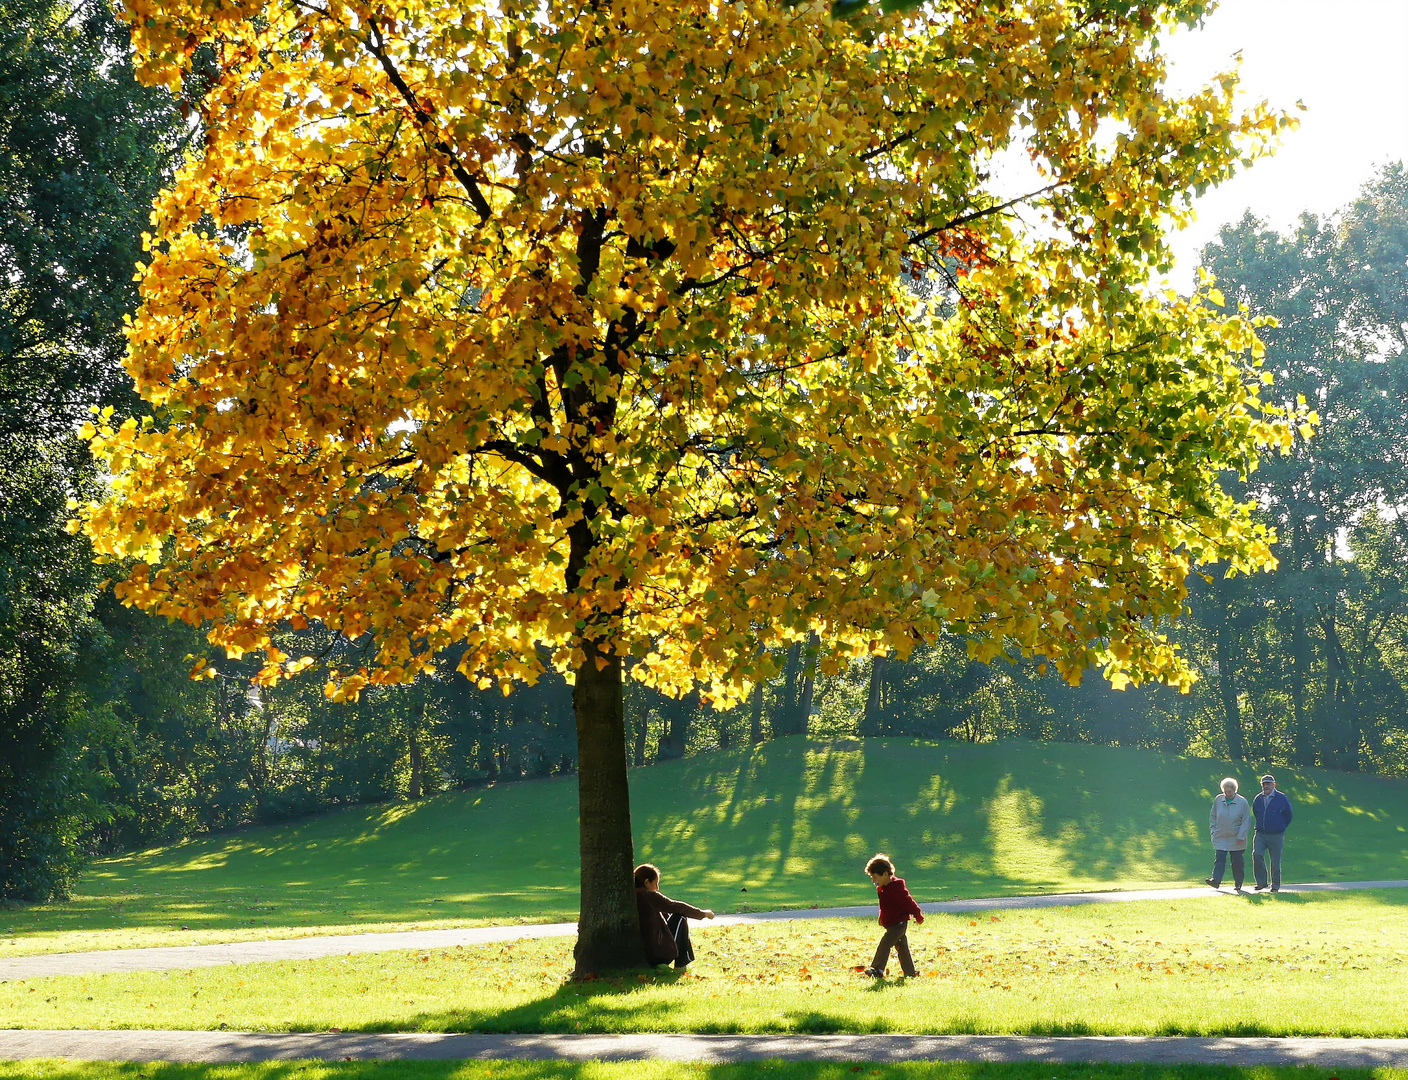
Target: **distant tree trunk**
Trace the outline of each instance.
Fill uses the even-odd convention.
[[[1308,638],[1303,615],[1294,604],[1289,618],[1292,660],[1289,684],[1292,708],[1294,756],[1297,764],[1307,766],[1316,764],[1316,740],[1306,697],[1308,669]]]
[[[635,737],[632,761],[635,766],[643,766],[645,762],[648,736],[649,716],[648,711],[642,710],[636,719]]]
[[[248,726],[252,733],[253,744],[250,748],[250,756],[246,769],[247,780],[255,799],[255,819],[260,821],[267,820],[271,767],[269,753],[269,745],[274,733],[273,715],[260,693],[258,697],[257,722]]]
[[[1339,634],[1333,610],[1323,622],[1326,642],[1327,666],[1326,694],[1324,698],[1326,749],[1332,751],[1334,767],[1350,771],[1358,771],[1360,732],[1353,674]]]
[[[424,724],[427,710],[426,696],[423,687],[419,689],[419,706],[408,722],[407,731],[408,750],[410,763],[410,775],[407,794],[409,799],[416,800],[422,798],[424,791],[424,765],[423,754],[420,738],[420,731]]]
[[[478,737],[475,749],[476,768],[491,782],[497,780],[500,774],[497,744],[498,722],[502,697],[494,692],[482,692],[476,700],[479,718]]]
[[[867,698],[860,731],[861,736],[876,736],[882,734],[883,728],[882,712],[883,708],[885,676],[889,662],[888,655],[877,655],[872,658],[872,669],[870,674]]]
[[[803,643],[798,640],[789,646],[784,667],[782,692],[776,706],[772,727],[773,738],[795,733],[795,718],[799,677],[802,669]]]
[[[727,750],[731,748],[732,730],[732,710],[717,713],[718,743],[720,750]]]
[[[760,681],[754,685],[751,697],[751,711],[749,735],[750,744],[755,746],[763,742],[762,721],[764,702],[764,683]]]
[[[813,633],[806,642],[795,642],[789,647],[784,673],[783,693],[772,724],[772,735],[778,737],[806,733],[814,689],[814,680],[818,637]]]
[[[1216,628],[1216,652],[1218,663],[1218,683],[1223,712],[1224,727],[1229,757],[1237,761],[1245,760],[1246,754],[1235,675],[1233,631],[1230,622],[1231,617],[1226,602],[1219,595],[1215,601],[1219,606]]]
[[[809,730],[809,724],[814,698],[815,679],[819,656],[819,637],[814,631],[809,637],[806,653],[806,662],[803,676],[801,693],[797,708],[797,715],[794,725],[795,733],[806,735]]]
[[[700,699],[697,691],[693,691],[684,698],[670,702],[667,727],[660,740],[657,752],[657,760],[675,760],[683,757],[694,718],[698,711]]]
[[[1315,738],[1306,699],[1309,663],[1307,634],[1303,615],[1295,599],[1291,597],[1288,623],[1291,651],[1291,667],[1288,680],[1292,707],[1293,741],[1293,755],[1296,764],[1304,766],[1314,765],[1316,761]],[[1301,549],[1301,530],[1298,524],[1292,530],[1289,555],[1293,572],[1302,570]]]

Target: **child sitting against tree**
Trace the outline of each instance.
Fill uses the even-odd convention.
[[[673,961],[676,970],[683,970],[694,958],[688,927],[688,918],[713,919],[716,914],[711,910],[697,908],[680,901],[672,900],[659,891],[660,872],[653,864],[645,863],[635,868],[634,877],[639,923],[649,962],[656,966]]]
[[[876,885],[879,902],[879,923],[885,929],[870,967],[865,970],[865,974],[878,978],[884,977],[891,949],[895,950],[904,976],[914,978],[917,974],[908,945],[907,930],[909,917],[913,914],[916,924],[923,924],[924,915],[907,889],[904,879],[895,876],[895,867],[887,855],[877,854],[867,864],[866,871]]]

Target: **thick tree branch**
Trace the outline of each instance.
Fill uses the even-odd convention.
[[[455,148],[433,131],[427,131],[429,110],[422,106],[386,51],[385,41],[375,20],[368,20],[368,34],[362,40],[369,53],[377,59],[389,79],[410,108],[420,128],[422,135],[433,149],[449,158],[451,171],[464,189],[482,224],[492,216],[492,209],[475,180],[465,168]]]

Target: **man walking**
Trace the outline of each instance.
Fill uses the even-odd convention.
[[[1261,793],[1255,797],[1253,805],[1256,827],[1253,849],[1253,863],[1257,892],[1268,888],[1266,858],[1270,855],[1270,892],[1280,892],[1282,855],[1285,831],[1292,819],[1292,809],[1288,797],[1276,788],[1274,776],[1268,773],[1261,777]]]

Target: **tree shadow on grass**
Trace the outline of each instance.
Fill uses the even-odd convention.
[[[397,1020],[372,1022],[343,1029],[369,1033],[406,1031],[541,1034],[594,1034],[672,1032],[681,1030],[675,1017],[679,1002],[642,995],[649,987],[680,982],[681,975],[672,971],[661,974],[640,973],[563,984],[550,994],[510,1008],[455,1009],[425,1012]],[[821,1011],[781,1010],[768,1020],[759,1018],[706,1020],[694,1023],[689,1030],[696,1034],[883,1033],[898,1030],[884,1015],[860,1020],[853,1014],[831,1015]],[[902,986],[898,980],[878,980],[867,992],[882,992]],[[718,993],[700,985],[700,993]]]
[[[292,1060],[240,1064],[52,1061],[40,1064],[0,1062],[0,1080],[41,1077],[45,1080],[393,1080],[599,1080],[614,1076],[625,1078],[640,1075],[641,1063],[556,1060],[425,1060],[307,1061]],[[838,1080],[939,1080],[1029,1080],[1039,1073],[1031,1062],[1009,1063],[956,1061],[870,1061],[862,1065],[839,1061],[784,1061],[775,1059],[724,1064],[675,1063],[667,1074],[682,1080]],[[1367,1080],[1374,1074],[1369,1069],[1148,1063],[1079,1064],[1042,1062],[1038,1071],[1043,1080],[1269,1080],[1274,1077],[1295,1080]]]
[[[1081,1021],[1030,1020],[993,1029],[993,1019],[964,1014],[932,1018],[921,1031],[887,1016],[877,1007],[873,1015],[859,1015],[853,1010],[830,1012],[820,1009],[781,1008],[767,1017],[754,1013],[745,1017],[696,1020],[683,1030],[678,1019],[679,1001],[643,995],[649,987],[679,982],[678,972],[653,976],[644,973],[565,983],[549,994],[506,1009],[476,1008],[427,1011],[405,1018],[349,1026],[343,1030],[366,1033],[421,1032],[499,1034],[610,1034],[681,1033],[718,1035],[853,1034],[1002,1035],[1049,1037],[1107,1036],[1112,1034],[1217,1037],[1268,1037],[1284,1035],[1285,1031],[1253,1022],[1181,1024],[1169,1021],[1154,1028],[1122,1032]],[[876,980],[862,992],[884,994],[904,989],[905,980]],[[700,994],[709,993],[707,986],[699,985]]]

